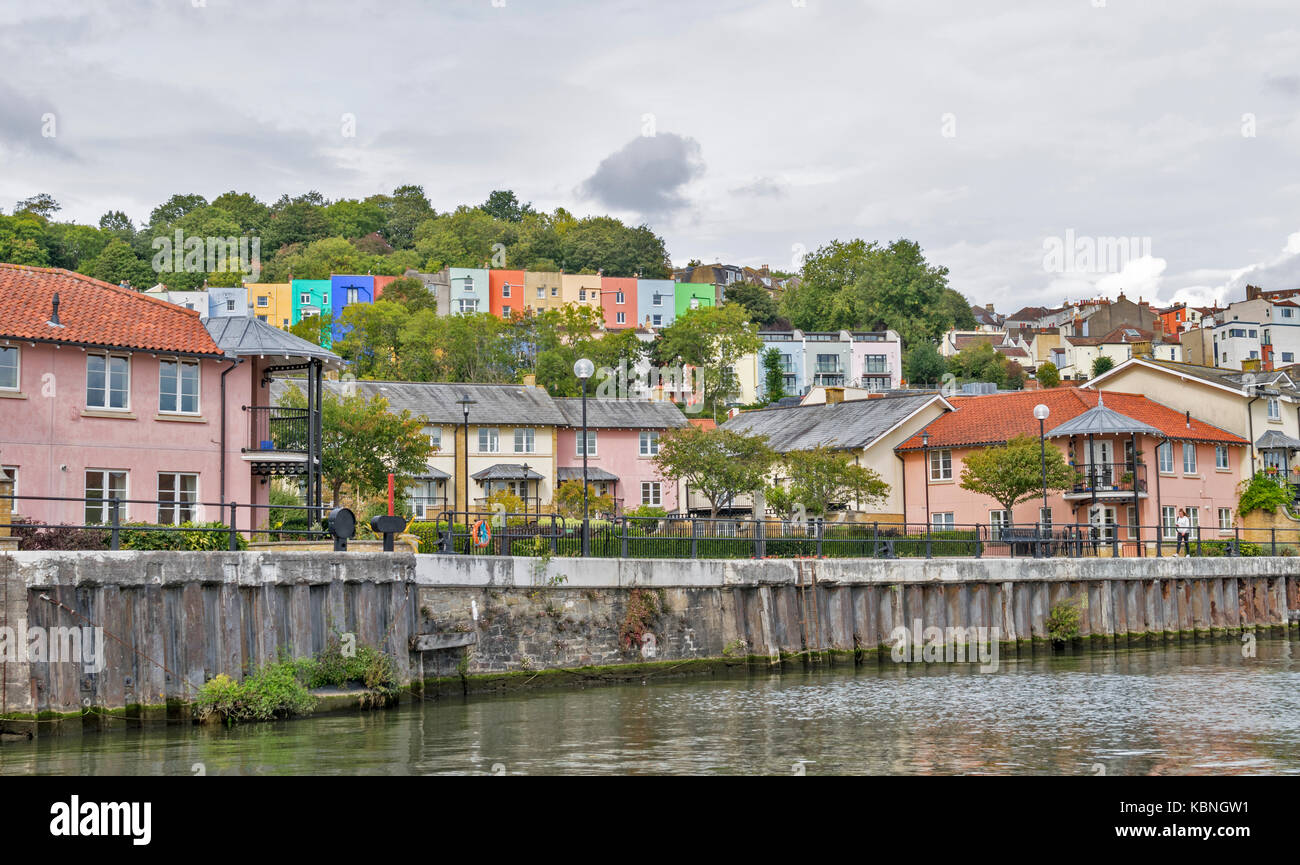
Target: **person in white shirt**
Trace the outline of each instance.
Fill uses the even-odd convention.
[[[1186,509],[1182,507],[1176,520],[1177,542],[1176,555],[1180,555],[1185,548],[1187,554],[1190,555],[1190,536],[1191,522]]]

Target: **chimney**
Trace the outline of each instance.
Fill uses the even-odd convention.
[[[59,293],[55,292],[52,299],[52,310],[50,319],[47,322],[48,325],[54,327],[63,327],[59,320],[58,311],[60,303]]]
[[[1260,358],[1248,358],[1241,361],[1243,371],[1252,371],[1256,372],[1262,369]]]
[[[827,405],[836,405],[844,402],[844,388],[836,386],[829,386],[825,388],[825,401]]]
[[[985,309],[991,314],[995,313],[994,303],[989,303],[985,305]]]
[[[1191,430],[1190,414],[1190,410],[1187,410],[1185,415],[1186,421],[1185,419],[1187,429]]]
[[[536,387],[536,377],[534,373],[529,373],[523,375],[523,387],[533,388]]]

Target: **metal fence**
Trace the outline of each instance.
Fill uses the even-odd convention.
[[[196,548],[238,550],[243,542],[263,540],[316,540],[330,537],[328,532],[319,527],[328,509],[307,506],[191,501],[183,498],[150,500],[119,497],[66,497],[10,495],[2,497],[13,503],[15,518],[21,502],[79,504],[84,519],[78,522],[50,522],[25,518],[0,522],[0,529],[6,529],[23,544],[42,549],[102,549],[117,550],[124,548],[155,549],[181,548],[162,539],[168,535],[191,534],[190,546]],[[154,514],[165,513],[172,519],[166,524],[135,521],[133,512],[143,507]],[[89,510],[101,516],[102,520],[85,520],[84,516]],[[193,538],[213,535],[213,541],[197,541]],[[72,537],[65,535],[71,531],[90,533]]]
[[[1066,557],[1070,558],[1117,557],[1300,555],[1300,529],[1215,529],[1192,527],[1182,542],[1173,526],[1153,526],[1072,524],[1046,527],[961,524],[938,527],[922,523],[794,523],[766,520],[682,516],[591,519],[584,525],[582,521],[553,515],[473,511],[442,514],[436,524],[436,551],[473,555],[630,557],[635,558],[802,558]]]

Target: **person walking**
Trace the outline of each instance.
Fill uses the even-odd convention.
[[[1177,543],[1176,552],[1176,556],[1181,554],[1185,548],[1187,555],[1190,555],[1190,536],[1191,522],[1186,508],[1181,508],[1176,521]]]

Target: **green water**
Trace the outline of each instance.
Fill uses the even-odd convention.
[[[173,725],[0,745],[0,774],[484,774],[732,774],[957,773],[1086,775],[1268,773],[1300,774],[1300,641],[1259,640],[1256,658],[1246,658],[1238,641],[1002,660],[996,672],[982,673],[970,666],[875,663],[855,668],[661,680],[607,687],[408,702],[393,710],[329,715],[232,729]]]

